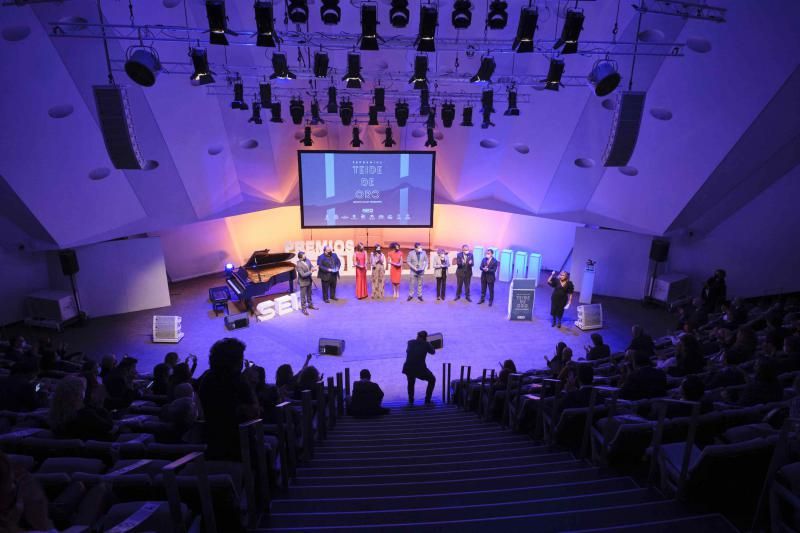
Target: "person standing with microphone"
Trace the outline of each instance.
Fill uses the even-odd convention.
[[[553,288],[553,292],[551,296],[551,308],[550,313],[552,318],[551,327],[556,327],[561,328],[561,323],[565,309],[569,308],[572,301],[574,290],[574,286],[569,277],[569,273],[562,270],[556,279],[557,272],[554,270],[548,278],[547,283]]]

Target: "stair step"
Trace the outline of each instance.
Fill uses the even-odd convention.
[[[382,497],[368,497],[345,498],[328,494],[324,497],[313,499],[277,499],[272,501],[271,508],[273,513],[331,512],[346,509],[352,511],[371,511],[395,509],[447,507],[457,505],[467,505],[510,502],[528,499],[533,500],[574,496],[635,489],[640,488],[630,477],[612,477],[610,478],[547,484],[538,486],[504,487],[496,489],[487,489],[468,492],[447,492],[422,496],[406,495]]]
[[[427,431],[423,432],[419,431],[403,433],[381,433],[375,432],[353,433],[342,433],[337,426],[332,432],[326,442],[347,443],[363,443],[367,441],[371,444],[381,444],[385,442],[419,442],[425,440],[455,438],[466,440],[474,438],[504,436],[519,439],[527,438],[517,434],[499,432],[496,428],[484,428],[476,430],[449,430],[433,432]]]
[[[320,459],[370,457],[379,458],[406,457],[410,454],[417,455],[431,455],[443,452],[451,454],[482,450],[487,451],[499,451],[533,445],[530,441],[504,442],[500,441],[472,443],[455,443],[443,442],[439,444],[426,444],[418,446],[408,445],[400,447],[385,447],[371,448],[367,447],[349,448],[326,448],[322,446],[315,448],[314,455]]]
[[[441,460],[455,460],[481,458],[531,457],[549,453],[547,447],[525,444],[521,445],[507,446],[499,449],[495,448],[466,451],[461,450],[452,452],[445,449],[430,453],[417,453],[412,456],[403,453],[390,456],[374,454],[362,455],[348,453],[327,455],[315,454],[313,461],[309,466],[359,466],[376,465],[385,466],[408,465],[429,463]]]
[[[442,480],[419,482],[372,484],[351,484],[343,483],[336,485],[314,486],[292,486],[289,490],[289,496],[296,498],[317,498],[332,494],[336,494],[342,497],[389,496],[396,496],[414,494],[433,494],[442,492],[465,491],[500,488],[510,488],[596,479],[604,477],[597,468],[584,468],[582,469],[571,469],[535,474],[529,474],[494,476],[483,476],[460,480],[456,487],[450,480]]]
[[[640,521],[647,518],[655,522],[685,517],[689,513],[674,501],[661,501],[627,505],[621,505],[595,509],[561,511],[536,514],[523,514],[508,516],[472,519],[458,519],[455,514],[451,519],[424,523],[352,525],[334,525],[315,527],[302,527],[270,528],[269,531],[285,531],[300,530],[304,531],[337,530],[380,531],[389,529],[419,532],[449,531],[468,532],[484,532],[490,528],[506,531],[521,531],[552,532],[589,527],[598,527],[615,528]]]
[[[376,525],[409,524],[423,522],[440,522],[456,518],[460,520],[479,519],[527,514],[537,514],[563,512],[621,505],[639,504],[661,500],[660,496],[653,491],[645,489],[630,489],[616,492],[534,500],[521,500],[510,502],[480,504],[463,506],[457,505],[435,508],[412,508],[400,510],[368,511],[350,511],[345,507],[335,512],[272,513],[269,521],[271,527],[315,527],[336,524],[353,526],[360,525]]]
[[[299,467],[298,476],[325,476],[338,477],[344,474],[358,475],[362,473],[375,475],[388,474],[425,473],[431,471],[443,472],[456,471],[467,468],[493,468],[516,467],[535,464],[544,464],[553,462],[570,460],[574,458],[569,452],[556,452],[547,454],[540,454],[533,456],[516,456],[488,459],[482,457],[466,460],[461,456],[445,460],[441,460],[418,464],[410,464],[406,463],[390,466],[381,464],[373,465],[361,465],[361,461],[355,461],[356,465],[336,466],[317,466],[317,461],[312,462],[312,466]]]
[[[444,427],[437,425],[433,428],[427,428],[424,432],[416,427],[412,429],[403,430],[399,429],[371,430],[353,430],[345,428],[341,425],[336,426],[331,435],[333,437],[354,438],[390,438],[395,437],[399,438],[414,437],[424,434],[426,436],[446,435],[477,434],[498,434],[498,426],[483,423],[479,423],[474,425],[468,425],[464,424],[453,427]]]
[[[543,463],[534,465],[517,465],[506,467],[482,468],[462,468],[456,471],[442,471],[390,474],[377,474],[373,473],[360,475],[343,475],[332,477],[304,476],[302,471],[298,472],[295,486],[320,486],[339,485],[407,483],[433,481],[443,481],[456,482],[461,479],[466,479],[486,475],[512,475],[533,474],[586,468],[585,464],[576,460]]]
[[[583,533],[596,532],[621,531],[628,533],[672,533],[678,530],[682,533],[705,533],[711,531],[718,533],[735,533],[739,531],[723,516],[719,514],[704,515],[663,520],[655,522],[651,521],[621,526],[573,530],[572,533],[582,532]]]
[[[389,451],[397,449],[413,450],[443,446],[448,446],[452,448],[465,448],[477,445],[500,445],[523,442],[531,443],[530,439],[517,435],[505,435],[498,433],[493,435],[466,438],[453,442],[452,437],[436,437],[413,439],[404,439],[398,442],[390,439],[369,439],[355,440],[327,439],[316,448],[321,451],[331,448],[341,452],[349,450],[361,452],[382,451]]]

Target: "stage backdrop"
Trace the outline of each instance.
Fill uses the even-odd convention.
[[[300,207],[289,206],[184,226],[160,232],[170,279],[175,281],[221,271],[227,261],[240,265],[253,251],[268,248],[275,251],[284,251],[287,245],[299,241],[346,241],[387,244],[395,240],[405,245],[418,241],[427,246],[444,247],[450,250],[456,250],[463,244],[508,248],[542,253],[544,268],[559,268],[568,256],[574,240],[575,223],[460,206],[436,204],[434,211],[434,228],[409,228],[335,229],[300,229]]]

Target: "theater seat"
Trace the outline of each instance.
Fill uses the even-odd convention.
[[[71,475],[78,472],[92,474],[100,474],[106,471],[106,465],[99,459],[75,457],[56,457],[44,460],[37,471],[38,474],[61,473],[65,473]]]
[[[126,533],[148,532],[165,533],[172,533],[175,529],[171,517],[168,504],[164,502],[153,502],[140,501],[136,502],[128,502],[114,505],[110,508],[101,522],[101,530],[109,530],[126,520],[137,524],[126,530]],[[181,503],[181,517],[185,527],[190,522],[190,515],[187,507]]]

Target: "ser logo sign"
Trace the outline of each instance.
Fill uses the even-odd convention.
[[[257,319],[260,323],[272,319],[278,316],[284,316],[300,309],[300,302],[298,293],[291,293],[276,298],[272,300],[267,300],[262,302],[257,305],[256,310],[258,315]]]

